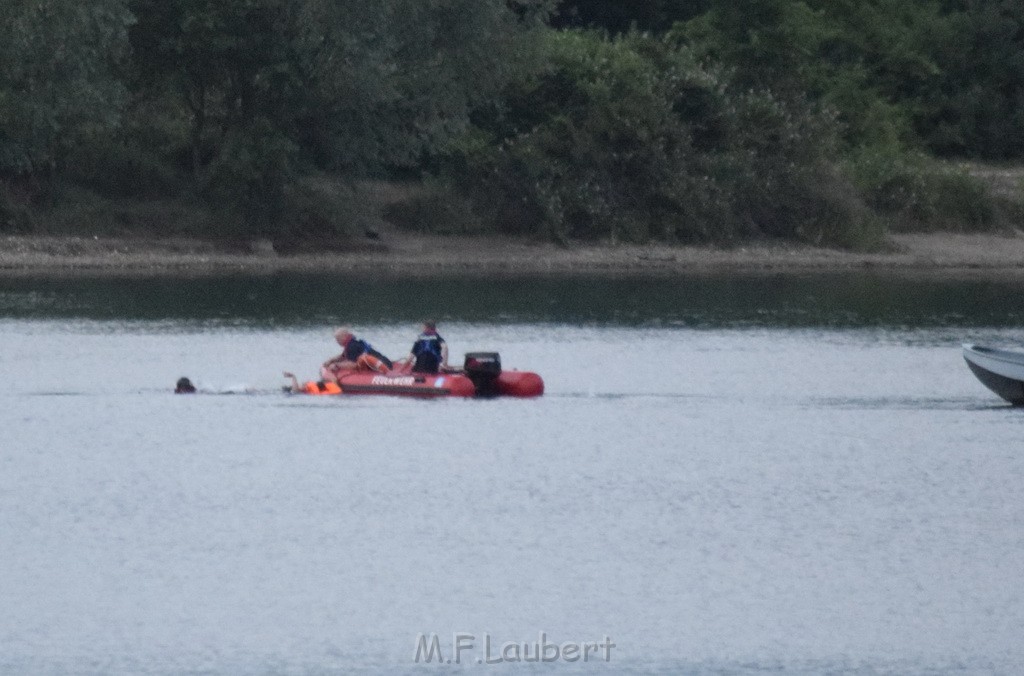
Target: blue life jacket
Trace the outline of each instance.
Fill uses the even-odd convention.
[[[357,339],[353,337],[346,346],[344,352],[345,360],[354,361],[363,354],[369,352],[373,349],[371,345],[365,341]]]
[[[415,373],[429,373],[434,374],[438,373],[442,360],[442,348],[444,341],[438,333],[422,333],[413,346],[411,351],[416,360],[411,370]]]
[[[343,353],[346,360],[354,362],[364,354],[368,354],[377,358],[389,369],[393,369],[393,364],[391,360],[381,353],[375,350],[370,343],[353,337],[349,342]]]
[[[437,333],[424,333],[419,335],[418,339],[414,344],[411,351],[414,356],[418,358],[422,355],[427,354],[431,354],[439,361],[442,356],[442,345],[444,342],[443,338]]]

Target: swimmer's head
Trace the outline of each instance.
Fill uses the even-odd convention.
[[[182,377],[177,382],[174,392],[178,394],[191,394],[197,391],[195,387],[187,377]]]

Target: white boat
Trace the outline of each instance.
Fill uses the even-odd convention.
[[[1024,405],[1024,353],[980,346],[966,343],[963,347],[963,355],[972,372],[988,388],[1007,401],[1015,405]]]

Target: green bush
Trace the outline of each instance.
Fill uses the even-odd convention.
[[[831,245],[859,245],[879,231],[856,190],[834,165],[839,130],[832,116],[799,99],[784,99],[765,91],[733,91],[723,73],[699,65],[688,51],[665,41],[634,34],[613,40],[595,33],[573,32],[551,35],[545,46],[549,68],[506,92],[505,114],[478,115],[476,127],[451,149],[440,166],[451,185],[460,186],[484,221],[499,231],[534,234],[562,241],[570,239],[644,242],[652,239],[687,242],[724,241],[753,236],[786,238]]]
[[[667,52],[661,44],[635,35],[612,41],[591,33],[574,32],[549,35],[545,46],[549,68],[538,76],[517,84],[508,91],[505,108],[516,114],[482,121],[476,130],[451,150],[444,166],[451,184],[461,186],[485,221],[499,230],[516,233],[528,232],[555,239],[609,239],[613,241],[645,241],[651,238],[694,240],[706,239],[706,210],[720,210],[723,204],[710,173],[711,162],[694,150],[695,130],[680,112],[687,110],[687,94],[714,97],[717,83],[682,52]],[[667,72],[660,71],[650,52],[663,59]]]
[[[134,143],[118,139],[95,139],[74,149],[69,157],[62,172],[63,178],[108,198],[118,198],[174,196],[182,190],[186,180],[160,157]]]
[[[202,194],[222,215],[219,235],[231,237],[275,237],[287,227],[284,220],[287,210],[287,189],[296,179],[295,167],[297,147],[275,129],[269,122],[258,119],[245,128],[232,132],[225,141],[221,151],[213,160],[204,175]]]
[[[890,227],[896,231],[935,230],[976,231],[991,230],[999,225],[999,216],[996,204],[983,182],[969,175],[966,171],[940,163],[918,154],[885,152],[863,149],[848,159],[849,171],[868,204],[890,222]]]
[[[948,170],[931,173],[927,179],[932,196],[933,212],[933,223],[944,229],[970,231],[989,230],[997,225],[997,217],[995,205],[983,183],[963,172],[955,170]]]
[[[836,126],[831,116],[815,109],[806,101],[781,99],[770,92],[746,92],[735,97],[735,117],[730,144],[737,148],[733,161],[737,169],[730,187],[734,212],[750,224],[752,233],[822,245],[871,247],[881,238],[880,229],[854,186],[834,163],[838,145]]]
[[[313,176],[298,180],[286,186],[283,195],[283,211],[272,234],[279,250],[306,246],[329,247],[337,243],[347,241],[375,224],[375,216],[371,207],[360,200],[353,188],[319,177]]]
[[[472,205],[456,191],[440,185],[428,185],[424,191],[386,205],[382,211],[383,218],[401,229],[425,233],[450,234],[477,234],[483,231],[482,223],[475,214]]]
[[[0,232],[19,233],[29,232],[33,229],[34,221],[31,208],[26,204],[24,199],[19,199],[16,195],[16,191],[6,181],[0,180]]]

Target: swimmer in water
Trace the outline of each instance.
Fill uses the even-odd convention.
[[[174,393],[177,394],[193,394],[197,392],[197,389],[187,377],[182,377],[177,381]]]
[[[304,388],[299,383],[297,377],[293,373],[285,371],[283,373],[283,377],[291,379],[291,386],[283,388],[293,394],[303,393],[305,392]]]

